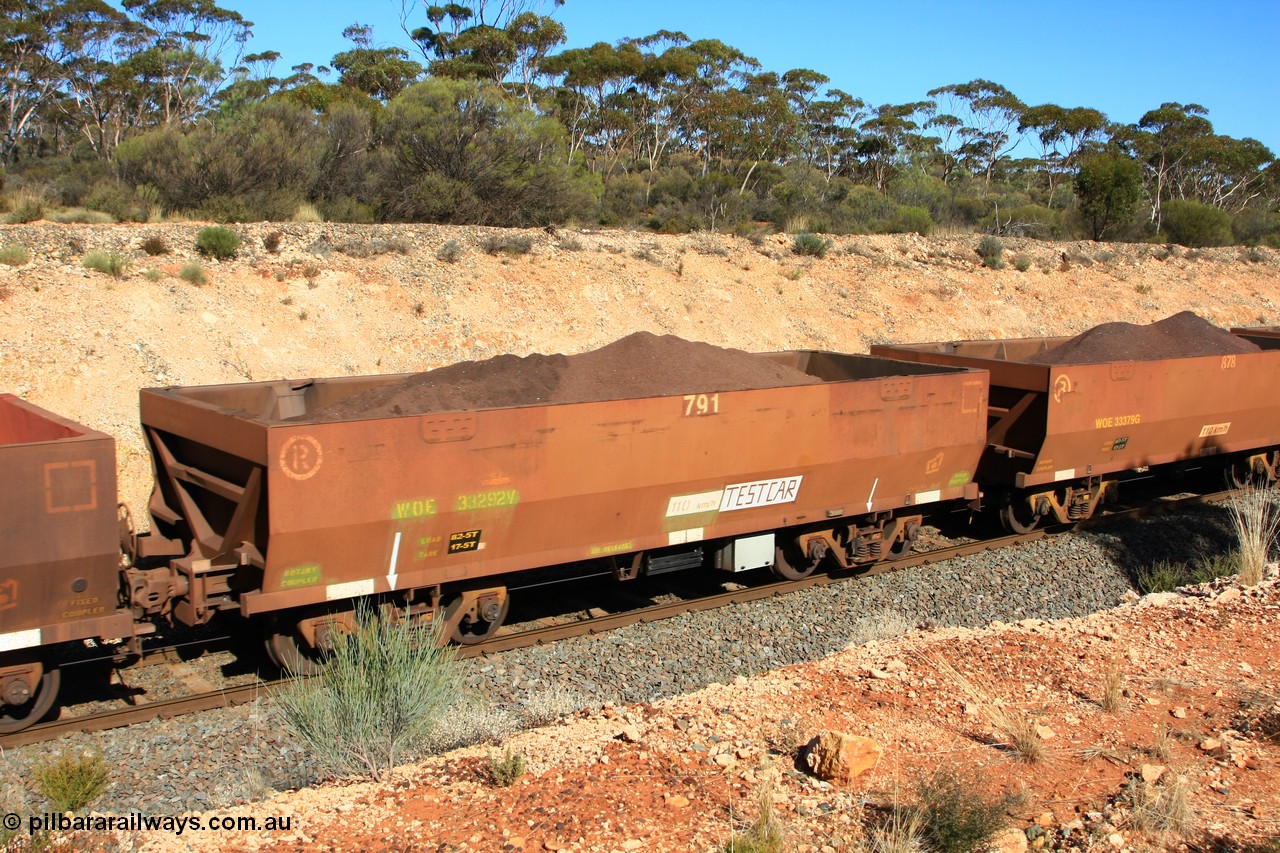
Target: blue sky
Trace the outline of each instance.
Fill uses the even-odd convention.
[[[832,78],[830,84],[874,105],[921,100],[929,89],[982,77],[1004,85],[1027,104],[1051,103],[1100,109],[1112,120],[1130,124],[1165,101],[1202,104],[1218,133],[1258,139],[1280,155],[1280,21],[1280,0],[1222,0],[1215,2],[1128,0],[1057,2],[998,0],[980,3],[960,0],[845,0],[643,0],[636,2],[569,0],[552,14],[567,28],[568,48],[646,35],[660,29],[680,30],[692,38],[717,38],[756,58],[769,71],[810,68]],[[341,29],[354,22],[373,25],[376,42],[413,48],[399,25],[400,0],[311,0],[305,4],[281,0],[222,0],[256,24],[249,51],[277,50],[283,54],[277,74],[300,62],[325,63],[350,45],[341,38]],[[412,25],[427,23],[419,11]]]

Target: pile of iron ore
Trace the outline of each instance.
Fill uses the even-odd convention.
[[[1088,330],[1051,349],[1028,358],[1028,362],[1054,365],[1100,363],[1114,361],[1147,360],[1256,352],[1260,350],[1258,346],[1219,327],[1191,312],[1184,311],[1149,325],[1140,325],[1121,322],[1106,323]]]
[[[482,361],[464,362],[412,375],[338,401],[304,416],[306,420],[331,421],[441,412],[745,390],[819,383],[823,380],[753,353],[639,331],[597,350],[574,355],[502,355]]]

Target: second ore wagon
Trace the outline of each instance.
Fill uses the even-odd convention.
[[[134,573],[139,595],[188,624],[203,623],[221,609],[269,619],[267,649],[282,666],[305,670],[330,631],[349,620],[354,601],[371,595],[425,618],[444,617],[448,633],[461,643],[486,638],[501,624],[509,605],[504,573],[603,558],[619,579],[699,567],[736,571],[767,567],[785,578],[803,577],[824,559],[848,569],[872,563],[914,538],[921,520],[917,505],[978,496],[974,476],[986,440],[988,380],[986,371],[810,351],[733,357],[769,365],[771,387],[732,387],[687,365],[698,353],[680,351],[681,376],[665,376],[660,396],[651,382],[627,383],[625,373],[645,373],[646,360],[633,358],[609,369],[619,384],[580,394],[564,361],[523,365],[537,379],[516,404],[461,409],[432,375],[358,377],[142,390],[140,414],[156,467],[151,536],[137,536],[138,558],[153,567]],[[645,349],[704,345],[648,335],[609,345]],[[485,394],[512,381],[508,373],[484,375]]]

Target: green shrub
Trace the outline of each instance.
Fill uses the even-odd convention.
[[[62,224],[114,224],[117,220],[113,215],[107,212],[75,207],[48,214],[48,220]]]
[[[1231,244],[1233,239],[1231,218],[1226,212],[1214,207],[1190,200],[1173,200],[1163,204],[1161,213],[1162,229],[1172,242],[1191,247],[1225,246]]]
[[[1171,591],[1184,586],[1208,582],[1217,578],[1236,574],[1240,565],[1240,554],[1237,550],[1221,554],[1214,554],[1197,561],[1186,563],[1171,561],[1158,561],[1150,566],[1138,568],[1135,579],[1138,590],[1143,594]]]
[[[44,208],[42,203],[32,200],[28,200],[19,203],[9,215],[8,220],[9,224],[25,224],[39,220],[44,217]]]
[[[1190,570],[1186,564],[1162,560],[1149,566],[1138,569],[1136,581],[1139,592],[1145,594],[1171,591],[1192,581]]]
[[[792,252],[797,255],[824,258],[827,252],[832,247],[832,241],[824,239],[812,233],[804,232],[795,235],[793,242]]]
[[[442,262],[451,263],[457,262],[465,253],[463,246],[456,240],[450,239],[444,243],[436,253],[436,258]]]
[[[157,269],[152,268],[145,271],[144,274],[145,279],[150,282],[158,282],[164,279],[164,273]]]
[[[138,211],[133,202],[133,192],[123,184],[110,178],[98,180],[83,198],[82,205],[93,211],[107,213],[111,218],[107,221],[136,219]],[[86,220],[58,220],[62,221],[88,221]]]
[[[1026,272],[1030,267],[1032,262],[1031,257],[1024,253],[1020,253],[1014,256],[1014,267],[1020,272]]]
[[[502,254],[512,256],[529,254],[533,248],[533,237],[525,235],[490,234],[481,239],[480,244],[481,249],[488,254],[493,255]]]
[[[335,632],[331,656],[317,678],[297,679],[277,700],[288,727],[325,769],[341,774],[363,772],[376,779],[395,765],[403,750],[428,735],[445,716],[458,697],[462,681],[452,650],[442,645],[438,628],[425,629],[409,617],[394,619],[385,614],[376,615],[368,605],[358,606],[352,630]]]
[[[142,244],[142,248],[145,253],[150,256],[158,256],[168,254],[170,250],[168,244],[162,236],[155,235],[146,239]]]
[[[201,253],[219,260],[234,258],[241,245],[241,238],[233,231],[227,228],[219,226],[212,226],[201,229],[197,234],[196,247]]]
[[[981,240],[977,249],[977,253],[981,257],[983,266],[994,269],[1000,269],[1004,268],[1003,254],[1005,250],[1004,244],[996,237],[992,235],[985,235]]]
[[[122,277],[128,266],[128,260],[122,256],[116,253],[90,252],[84,258],[82,263],[84,267],[118,278]]]
[[[493,784],[502,787],[509,787],[525,774],[527,764],[523,754],[514,752],[509,747],[505,752],[502,759],[491,757],[489,761],[489,776]]]
[[[31,257],[29,251],[23,246],[19,244],[9,244],[0,249],[0,264],[12,266],[20,266],[29,262]]]
[[[94,751],[75,754],[63,751],[50,761],[36,764],[32,772],[41,793],[58,813],[73,812],[85,807],[98,798],[107,788],[110,777],[109,769],[100,752]]]
[[[1232,223],[1232,232],[1236,242],[1249,246],[1264,244],[1280,248],[1280,215],[1266,210],[1250,209],[1238,213]]]
[[[189,262],[184,264],[179,273],[179,278],[196,286],[202,286],[207,283],[207,274],[203,267],[197,262]]]
[[[904,206],[899,208],[888,224],[886,229],[888,233],[916,233],[922,236],[929,236],[933,226],[933,220],[928,210],[920,207]]]
[[[983,794],[976,778],[963,777],[953,771],[940,770],[920,779],[916,783],[917,802],[913,809],[919,820],[919,830],[929,849],[941,853],[976,853],[987,850],[993,840],[1007,825],[1006,811],[1018,803],[1018,798],[1013,796],[989,798]]]

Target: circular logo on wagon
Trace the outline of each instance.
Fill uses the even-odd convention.
[[[1073,384],[1071,379],[1065,374],[1060,374],[1055,381],[1053,389],[1053,398],[1055,402],[1062,402],[1062,397],[1073,392]]]
[[[320,467],[323,456],[320,444],[315,438],[309,435],[297,435],[288,438],[281,448],[279,459],[281,469],[284,474],[294,480],[305,480],[315,475]]]

